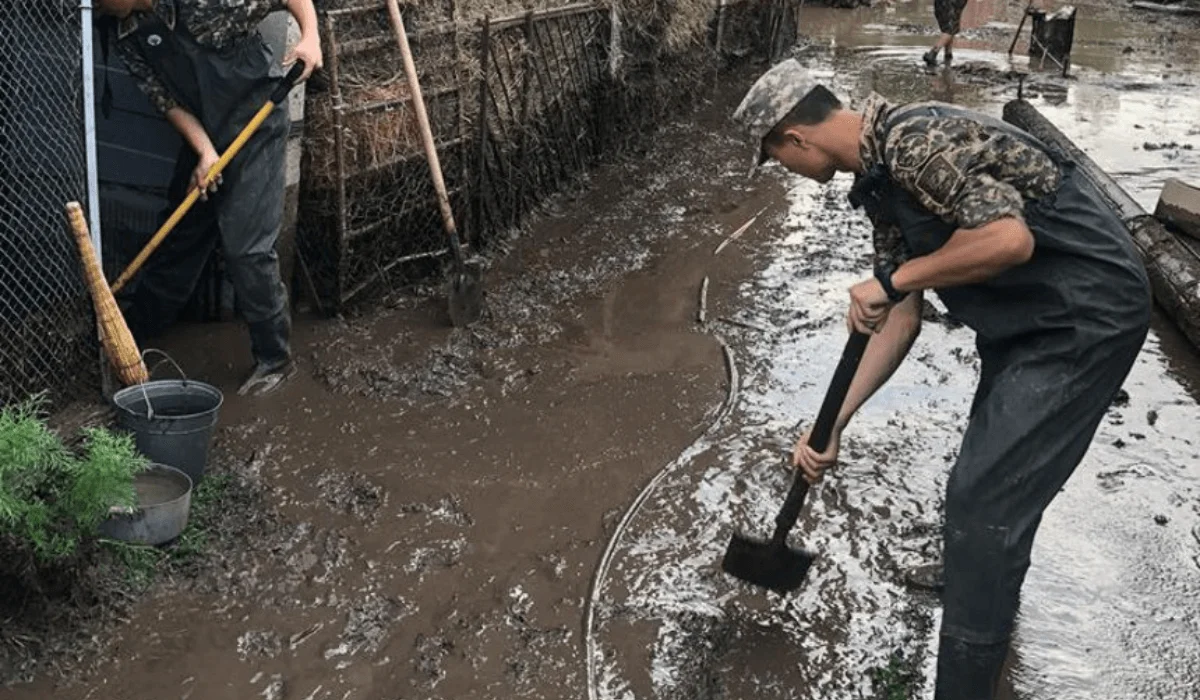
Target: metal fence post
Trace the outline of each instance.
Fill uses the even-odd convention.
[[[85,147],[89,226],[97,256],[103,260],[100,210],[100,202],[98,178],[94,75],[93,18],[93,0],[81,0],[82,88],[83,100]]]
[[[98,260],[103,261],[103,241],[101,224],[98,173],[95,101],[95,76],[93,30],[93,0],[80,0],[81,32],[82,91],[84,126],[84,145],[86,165],[86,183],[89,229]],[[116,391],[117,387],[101,344],[97,355],[99,366],[102,396],[109,397]],[[97,325],[97,336],[101,336],[102,330]]]

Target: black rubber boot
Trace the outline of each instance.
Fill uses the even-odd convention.
[[[906,569],[903,573],[903,578],[905,585],[911,588],[927,592],[940,593],[945,589],[944,567],[941,563],[920,565]]]
[[[290,332],[291,328],[290,315],[285,311],[274,319],[268,321],[249,324],[252,351],[255,361],[255,367],[238,390],[239,395],[264,395],[272,392],[295,373],[295,367],[290,355]]]
[[[947,66],[952,62],[953,58],[953,53],[951,49],[947,47],[944,52],[944,62]]]
[[[274,318],[267,321],[248,323],[252,354],[257,364],[269,366],[278,366],[290,358],[290,343],[291,321],[290,316],[286,310]]]
[[[937,66],[937,58],[939,50],[936,46],[923,54],[923,59],[927,66],[932,68]]]
[[[1008,652],[1009,642],[982,645],[972,643],[941,635],[938,658],[935,700],[995,700],[997,690]]]
[[[263,396],[272,393],[281,386],[284,382],[295,374],[296,370],[295,362],[288,359],[277,365],[258,364],[237,391],[239,395]]]

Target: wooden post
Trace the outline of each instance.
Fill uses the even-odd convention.
[[[340,47],[336,38],[334,17],[327,15],[325,25],[330,48],[329,57],[330,97],[334,125],[335,157],[337,173],[337,225],[338,249],[333,286],[332,305],[335,314],[344,301],[343,289],[346,285],[345,275],[349,244],[348,237],[348,208],[346,185],[347,174],[345,161],[344,124],[344,103],[340,87],[339,52]]]
[[[1141,253],[1149,275],[1155,298],[1191,342],[1200,349],[1200,246],[1191,246],[1172,234],[1156,219],[1145,212],[1112,178],[1029,103],[1023,100],[1014,100],[1005,106],[1003,116],[1005,120],[1023,129],[1072,160],[1080,170],[1097,189],[1117,216],[1124,222]]]
[[[538,168],[532,157],[530,145],[530,134],[531,128],[530,119],[532,88],[534,69],[532,57],[533,51],[530,29],[533,21],[533,14],[531,10],[526,17],[523,33],[525,40],[525,50],[522,56],[522,77],[520,84],[522,109],[519,124],[521,135],[520,155],[521,169],[523,176],[521,184],[523,193],[522,202],[522,212],[536,200],[539,188]]]
[[[460,201],[467,195],[469,178],[468,169],[467,143],[468,143],[464,93],[466,89],[466,82],[464,78],[464,59],[459,28],[458,4],[456,0],[449,0],[450,21],[453,25],[452,39],[456,64],[454,73],[455,77],[456,92],[458,132],[460,160],[458,197]],[[463,229],[468,242],[473,242],[478,247],[479,240],[476,230],[480,223],[473,219],[464,223]]]
[[[478,123],[478,147],[474,188],[472,220],[474,224],[475,243],[477,250],[482,242],[482,236],[485,183],[486,154],[488,139],[488,90],[490,47],[490,17],[485,16],[482,22],[480,37],[481,46],[480,57],[481,76],[479,82],[478,107],[477,117]]]
[[[725,4],[725,0],[717,0],[716,18],[717,22],[716,27],[716,34],[714,44],[714,52],[719,59],[723,42],[725,14],[724,12]]]

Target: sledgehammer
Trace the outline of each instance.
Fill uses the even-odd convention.
[[[749,583],[783,594],[793,591],[800,586],[815,556],[802,549],[788,548],[787,535],[796,523],[810,486],[798,469],[784,504],[775,519],[775,528],[772,538],[766,542],[755,540],[738,533],[733,535],[723,558],[722,570]],[[840,410],[869,340],[869,335],[852,331],[843,352],[807,443],[818,453],[823,453],[827,448]]]

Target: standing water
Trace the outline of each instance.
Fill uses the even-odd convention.
[[[864,698],[896,679],[872,679],[881,668],[915,669],[912,697],[931,697],[939,606],[901,586],[899,569],[939,556],[941,492],[956,453],[978,373],[971,332],[940,320],[929,321],[905,364],[859,415],[844,437],[841,465],[816,492],[792,539],[819,554],[803,589],[784,599],[731,580],[717,566],[733,529],[766,537],[789,483],[781,455],[817,411],[844,340],[846,287],[869,274],[869,228],[862,216],[845,205],[846,179],[822,187],[782,175],[790,188],[787,214],[777,219],[780,235],[758,252],[771,261],[740,290],[751,329],[731,336],[742,387],[732,414],[668,467],[617,535],[610,567],[599,580],[591,636],[591,698]],[[1015,639],[1011,681],[1016,697],[1038,700],[1200,698],[1200,440],[1194,353],[1160,321],[1082,464],[1045,516],[1034,550]],[[1080,3],[1070,78],[1034,70],[1025,81],[1025,95],[1151,212],[1165,177],[1200,182],[1200,22],[1133,11],[1120,4]],[[924,70],[919,56],[935,38],[931,1],[894,2],[856,11],[804,7],[800,24],[808,42],[799,55],[816,72],[856,101],[873,89],[896,101],[935,99],[956,102],[997,116],[1018,91],[1014,73],[1030,71],[1021,43],[1013,62],[1005,55],[1023,8],[1016,3],[981,0],[969,4],[952,69]]]

